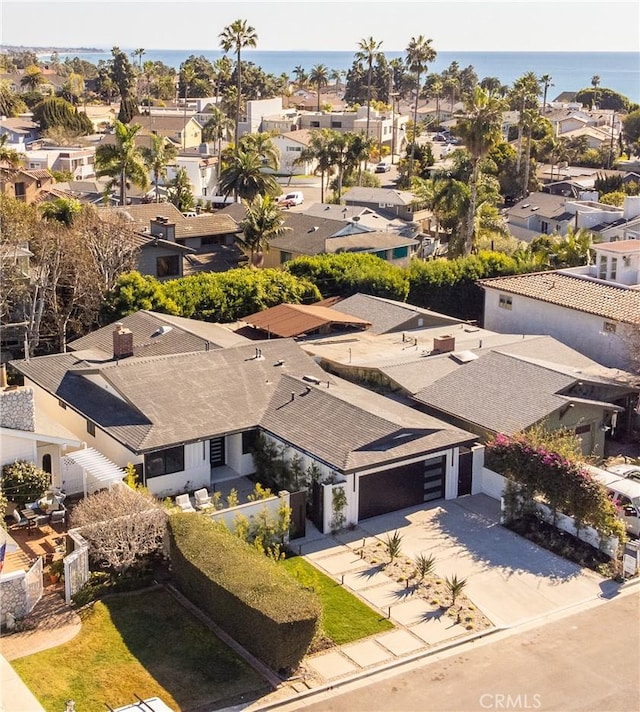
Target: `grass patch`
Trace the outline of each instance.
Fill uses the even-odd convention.
[[[143,698],[157,696],[174,709],[216,708],[226,706],[231,702],[250,699],[270,688],[260,676],[163,589],[135,595],[119,596],[95,603],[81,611],[82,629],[75,638],[62,646],[13,661],[14,668],[46,710],[56,711],[65,709],[65,700],[74,699],[77,710],[96,710],[125,705],[135,701],[135,693]]]
[[[321,624],[325,635],[339,646],[368,636],[386,631],[394,627],[392,623],[373,610],[335,581],[321,572],[300,556],[293,556],[281,562],[286,569],[302,586],[314,590],[319,597],[323,608]]]

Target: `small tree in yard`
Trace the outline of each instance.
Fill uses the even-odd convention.
[[[167,514],[155,497],[143,490],[132,491],[126,484],[90,495],[77,504],[71,515],[71,526],[79,529],[89,545],[89,554],[92,560],[101,566],[114,572],[120,574],[140,563],[144,557],[161,552],[167,523]]]
[[[452,601],[450,605],[454,606],[458,597],[462,592],[465,587],[467,582],[466,579],[460,579],[454,574],[451,578],[447,577],[445,579],[445,583],[448,590],[451,596]]]
[[[425,577],[433,573],[435,566],[435,558],[432,553],[428,556],[420,554],[415,558],[416,574],[420,581],[423,581]]]
[[[8,500],[15,503],[20,507],[39,499],[51,484],[51,474],[37,467],[34,463],[23,461],[17,461],[11,464],[4,465],[2,469],[2,480],[0,488]]]
[[[387,534],[385,545],[391,563],[400,555],[401,551],[401,545],[403,537],[397,530],[392,534]]]

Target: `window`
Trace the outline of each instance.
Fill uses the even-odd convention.
[[[511,310],[512,308],[512,297],[507,295],[499,295],[499,307],[504,309]]]
[[[87,419],[86,424],[86,429],[88,434],[94,437],[95,437],[95,424]]]
[[[334,129],[338,128],[342,128],[342,121],[332,120],[331,123],[331,128],[335,128]]]
[[[616,256],[611,258],[610,267],[610,272],[609,276],[611,280],[615,280],[617,276],[617,260]]]
[[[280,263],[283,264],[291,260],[292,258],[292,253],[290,252],[284,251],[280,251]]]
[[[180,257],[177,255],[170,255],[166,256],[157,257],[156,264],[156,273],[158,277],[179,276]]]
[[[310,127],[313,128],[320,128],[320,122],[318,121],[310,121]]]
[[[406,258],[408,254],[408,249],[405,245],[404,247],[398,247],[393,249],[393,259],[399,259]]]
[[[58,404],[61,408],[66,410],[67,406],[66,405],[62,400],[58,400]]]
[[[598,278],[604,280],[606,279],[607,267],[607,260],[606,256],[601,256],[600,259],[599,265]]]
[[[18,182],[14,184],[15,196],[16,200],[25,201],[26,199],[26,190],[24,182]]]
[[[606,333],[616,333],[616,323],[607,321],[605,321],[603,327],[603,331]]]
[[[47,453],[43,455],[42,462],[42,470],[48,473],[52,473],[52,459],[51,455]]]
[[[147,479],[177,472],[184,470],[184,446],[177,446],[145,455],[145,470]]]
[[[540,225],[540,229],[543,235],[544,234],[549,234],[550,231],[549,227],[549,223],[546,221],[541,221]]]
[[[298,153],[302,151],[302,147],[300,147],[288,146],[286,149],[287,152],[296,152]]]
[[[259,431],[255,430],[248,431],[242,432],[242,454],[250,454],[255,447],[258,432]]]

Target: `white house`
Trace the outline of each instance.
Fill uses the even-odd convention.
[[[317,166],[317,160],[307,160],[301,163],[296,164],[303,150],[309,146],[311,136],[311,132],[307,130],[297,130],[283,133],[273,137],[272,141],[280,153],[280,159],[278,172],[284,174],[312,174]]]
[[[593,245],[597,255],[595,266],[591,266],[481,280],[479,284],[485,291],[484,326],[488,329],[504,333],[548,334],[605,366],[627,370],[632,366],[630,333],[640,331],[640,240],[627,240]]]

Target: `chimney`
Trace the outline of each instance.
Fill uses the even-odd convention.
[[[113,358],[116,360],[133,356],[133,333],[128,329],[124,327],[122,323],[117,323],[113,332]]]
[[[151,235],[162,238],[166,237],[165,236],[165,218],[161,216],[156,216],[156,218],[150,220],[150,231]]]
[[[434,337],[433,346],[433,351],[436,353],[446,353],[451,352],[455,350],[455,337],[450,335],[445,335],[438,337]]]

